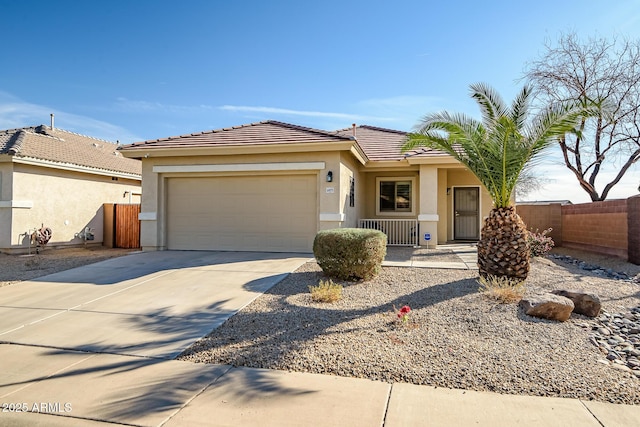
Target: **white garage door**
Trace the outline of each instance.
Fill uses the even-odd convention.
[[[286,176],[218,177],[168,178],[167,203],[167,245],[169,249],[184,250],[221,250],[286,252],[297,251],[310,252],[317,229],[317,177],[310,175],[290,175]]]

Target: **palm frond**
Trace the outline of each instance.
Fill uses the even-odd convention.
[[[511,108],[511,117],[514,122],[518,128],[522,128],[526,123],[529,116],[529,113],[531,90],[528,86],[524,86],[520,92],[516,97],[513,102]]]
[[[577,132],[576,124],[581,117],[594,114],[596,110],[602,113],[602,109],[596,105],[588,106],[567,103],[548,108],[529,122],[531,92],[528,87],[523,88],[508,108],[497,92],[485,84],[475,84],[470,87],[471,96],[478,103],[482,116],[481,122],[462,114],[441,112],[425,116],[408,138],[403,147],[404,151],[424,146],[445,151],[468,168],[483,184],[491,196],[496,207],[505,207],[510,205],[517,181],[522,172],[548,147],[560,137],[568,132]]]
[[[484,123],[489,126],[499,117],[505,115],[507,108],[502,98],[494,89],[483,83],[471,84],[470,89],[471,97],[479,104]]]

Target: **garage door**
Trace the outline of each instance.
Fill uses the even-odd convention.
[[[167,185],[167,245],[169,249],[184,250],[222,250],[287,252],[296,251],[310,252],[317,229],[317,177],[312,175],[289,175],[282,176],[169,178]]]

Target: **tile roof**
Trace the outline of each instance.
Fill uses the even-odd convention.
[[[0,155],[7,155],[22,158],[36,159],[60,164],[81,166],[87,168],[105,171],[141,175],[141,161],[123,157],[117,150],[118,144],[82,135],[56,128],[52,129],[44,124],[40,126],[6,130],[0,130]]]
[[[400,150],[407,136],[407,132],[365,125],[356,127],[356,137],[353,136],[353,127],[330,132],[271,120],[238,126],[139,142],[119,147],[123,151],[140,149],[205,147],[287,144],[321,142],[334,142],[355,141],[370,161],[387,161],[402,160],[408,157],[444,157],[449,155],[441,151],[425,148],[420,148],[404,153]]]
[[[408,157],[445,157],[449,155],[442,151],[426,148],[419,148],[403,153],[401,150],[402,145],[406,142],[407,132],[365,125],[355,127],[355,136],[357,142],[370,160],[375,161],[385,161],[402,160]],[[353,136],[354,128],[347,128],[336,131],[336,133],[342,136],[350,135]]]
[[[122,151],[144,148],[177,148],[223,146],[254,145],[287,144],[319,142],[343,142],[347,140],[353,140],[353,138],[341,136],[336,133],[270,120],[250,124],[177,136],[139,142],[119,147]]]

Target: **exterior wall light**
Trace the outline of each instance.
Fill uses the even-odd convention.
[[[326,176],[326,181],[328,182],[332,182],[333,180],[333,175],[332,171],[328,171],[328,172]]]

